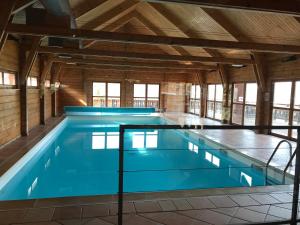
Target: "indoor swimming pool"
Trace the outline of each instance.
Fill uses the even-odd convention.
[[[81,196],[117,194],[118,188],[118,166],[119,124],[166,124],[171,123],[159,116],[141,114],[137,115],[117,115],[87,116],[68,116],[53,130],[0,178],[0,200],[49,198],[72,196]],[[236,157],[231,150],[226,151],[220,150],[213,144],[186,131],[172,130],[134,130],[125,132],[124,151],[124,192],[150,192],[184,190],[215,188],[261,186],[266,185],[265,172],[261,168],[253,167],[251,161],[240,156]]]

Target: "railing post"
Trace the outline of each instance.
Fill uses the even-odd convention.
[[[300,153],[299,149],[300,145],[300,128],[298,128],[297,131],[297,145],[295,150],[296,152],[296,158],[295,169],[294,182],[293,195],[292,212],[291,223],[292,225],[296,225],[297,223],[298,207],[299,189],[299,184],[300,166]]]
[[[119,132],[119,172],[118,192],[118,225],[122,225],[123,223],[123,179],[124,161],[124,133],[125,131],[122,125],[120,125]]]

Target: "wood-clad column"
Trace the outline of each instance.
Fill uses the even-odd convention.
[[[6,28],[10,20],[11,15],[17,1],[15,0],[1,0],[0,3],[0,53],[6,41],[7,37]]]
[[[57,92],[56,83],[58,80],[59,74],[61,70],[61,64],[56,64],[56,65],[52,67],[51,73],[51,77],[50,81],[51,85],[51,113],[52,117],[56,117],[57,115]]]
[[[218,65],[218,71],[222,82],[223,88],[223,95],[222,114],[222,123],[229,123],[230,119],[230,101],[229,103],[230,97],[230,91],[228,77],[228,73],[226,67],[223,65]]]
[[[256,123],[255,125],[259,126],[264,125],[268,125],[268,107],[270,106],[269,101],[269,91],[267,87],[266,81],[267,73],[265,62],[263,59],[264,57],[262,53],[254,53],[251,57],[255,60],[255,64],[253,65],[253,69],[257,83],[258,87],[257,95],[256,112]],[[255,132],[260,133],[266,133],[269,131],[263,130],[258,130]]]

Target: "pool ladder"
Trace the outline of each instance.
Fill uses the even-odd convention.
[[[278,151],[279,148],[282,143],[287,143],[289,145],[290,157],[290,158],[283,172],[283,177],[282,184],[286,183],[285,182],[285,178],[287,169],[291,166],[292,166],[292,162],[294,157],[295,157],[296,152],[295,150],[293,154],[292,151],[292,146],[290,142],[286,140],[281,140],[277,145],[269,159],[266,165],[266,170],[265,174],[266,174],[265,180],[267,184],[268,176],[268,169],[269,165],[277,151]]]

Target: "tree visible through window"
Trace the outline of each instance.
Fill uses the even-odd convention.
[[[222,118],[222,112],[223,90],[223,86],[220,84],[211,84],[213,85],[208,85],[207,107],[206,113],[207,117],[219,120],[223,119]]]
[[[113,83],[97,82],[93,82],[93,106],[102,107],[120,107],[120,83]]]
[[[195,114],[199,115],[200,114],[201,94],[201,90],[200,85],[192,85],[190,91],[189,109],[189,112]]]
[[[134,101],[133,106],[136,107],[151,107],[158,108],[159,106],[159,84],[134,84]]]
[[[245,125],[255,125],[256,113],[256,108],[257,88],[257,84],[255,83],[237,83],[233,85],[233,94],[232,115],[232,123],[236,124]]]

